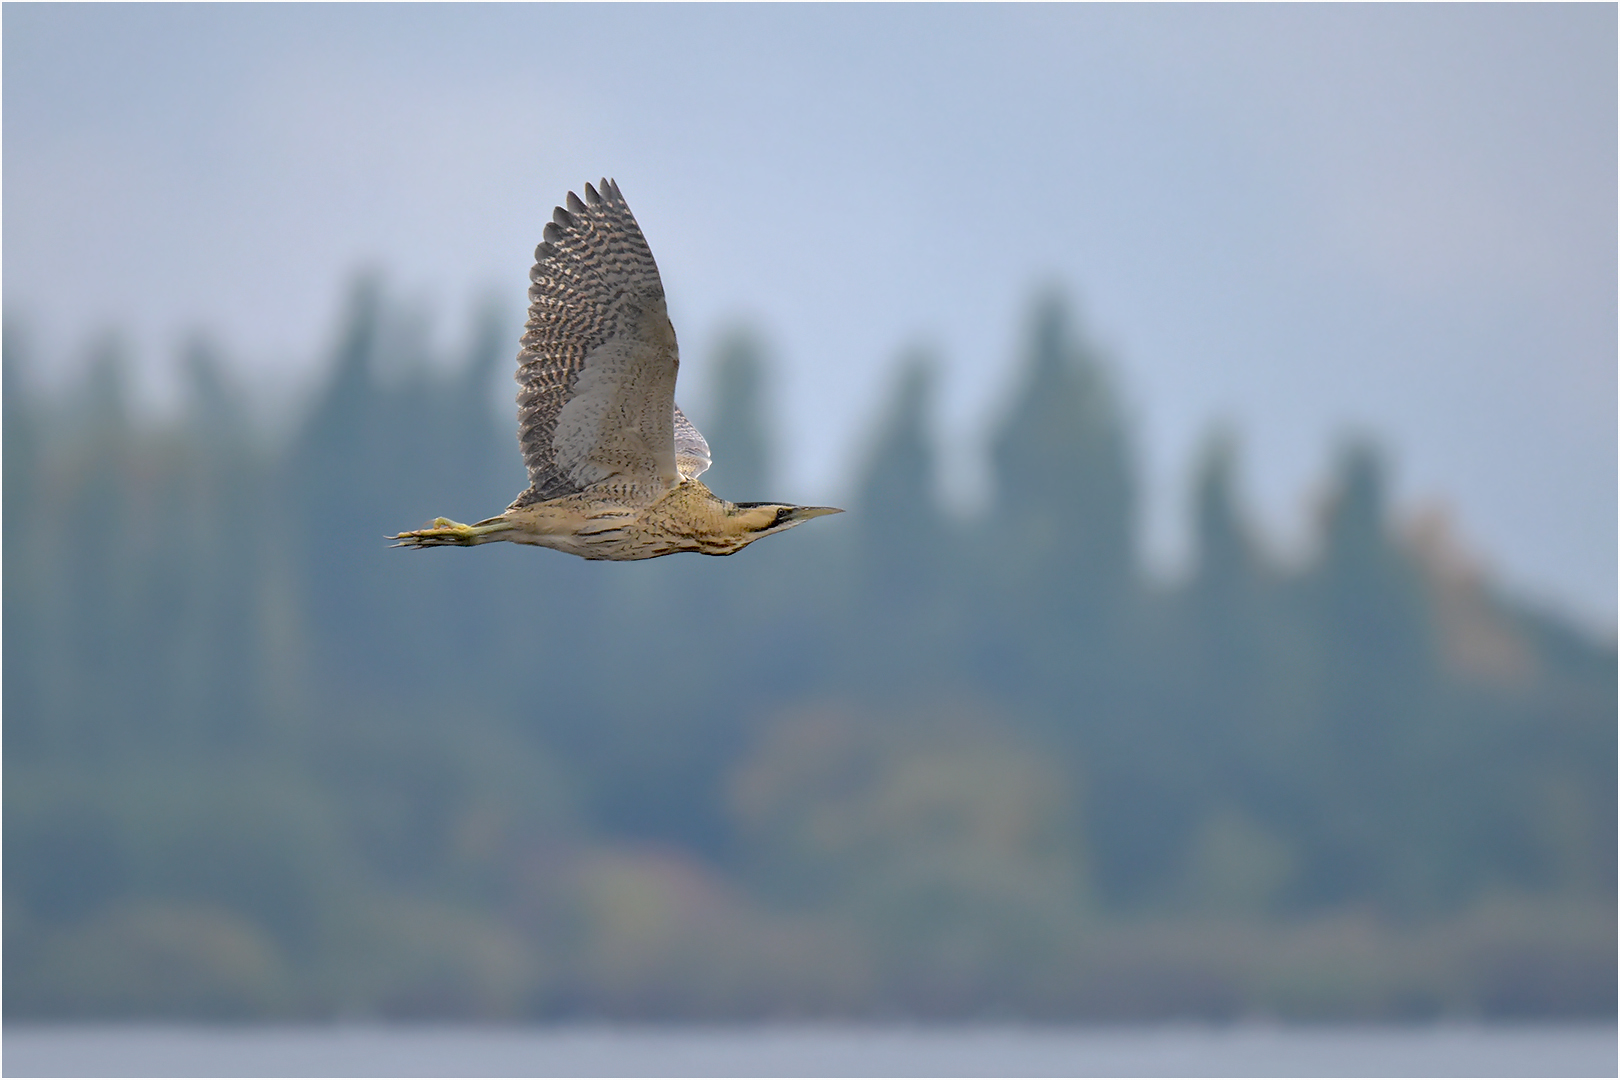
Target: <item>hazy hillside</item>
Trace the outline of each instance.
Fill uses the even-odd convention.
[[[1308,562],[1281,566],[1242,512],[1239,441],[1213,437],[1198,467],[1195,569],[1184,582],[1152,581],[1139,564],[1134,445],[1109,379],[1054,300],[1034,311],[1022,388],[992,443],[993,498],[981,517],[960,521],[936,502],[927,361],[907,368],[843,515],[727,557],[606,566],[499,544],[477,552],[391,551],[383,537],[442,513],[468,522],[500,510],[524,484],[509,417],[491,408],[491,384],[508,378],[513,335],[491,327],[455,365],[425,363],[374,288],[361,286],[323,389],[289,440],[273,441],[206,350],[186,356],[189,408],[171,424],[131,416],[114,350],[67,396],[32,392],[26,349],[6,327],[4,396],[5,1007],[9,1016],[1022,1016],[1612,1016],[1616,1005],[1616,650],[1549,612],[1525,608],[1472,569],[1441,521],[1392,519],[1378,447],[1344,445]],[[716,454],[711,486],[733,500],[779,498],[763,404],[769,360],[740,337],[720,360],[716,399],[692,405]]]

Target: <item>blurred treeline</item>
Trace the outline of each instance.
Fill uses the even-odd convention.
[[[1342,448],[1309,557],[1285,563],[1245,518],[1235,441],[1215,437],[1195,469],[1196,561],[1183,581],[1157,581],[1140,567],[1133,443],[1109,379],[1055,299],[1036,305],[1016,396],[993,436],[989,506],[962,520],[938,500],[927,359],[908,361],[840,516],[728,557],[594,565],[540,549],[397,552],[382,537],[442,513],[469,522],[499,511],[524,485],[506,391],[516,333],[493,316],[455,362],[425,356],[413,323],[362,284],[321,390],[293,427],[275,438],[205,345],[186,352],[187,407],[162,423],[130,414],[117,346],[101,348],[77,390],[40,394],[10,320],[4,351],[4,995],[8,1017],[1009,1017],[1614,1015],[1616,979],[1616,649],[1499,593],[1457,554],[1440,521],[1393,521],[1380,454],[1366,443]],[[716,451],[710,486],[733,499],[793,499],[773,477],[769,366],[757,341],[739,334],[715,360],[710,401],[686,401]]]

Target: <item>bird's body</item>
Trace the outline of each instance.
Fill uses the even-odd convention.
[[[639,560],[684,551],[727,556],[757,539],[838,509],[769,503],[731,503],[716,496],[696,478],[711,464],[707,442],[673,402],[679,352],[653,257],[616,184],[604,179],[600,192],[586,184],[586,202],[569,193],[567,209],[556,208],[531,272],[529,317],[518,358],[520,442],[531,485],[499,516],[468,526],[439,517],[430,526],[393,537],[401,547],[466,546],[502,541],[548,547],[593,560]]]
[[[698,479],[683,481],[652,504],[638,508],[617,499],[593,493],[578,493],[522,506],[515,504],[500,516],[468,526],[439,518],[428,528],[396,537],[407,546],[473,545],[501,541],[546,547],[594,560],[640,560],[685,551],[728,556],[761,536],[784,530],[808,518],[838,511],[829,508],[750,503],[733,504],[716,496]]]

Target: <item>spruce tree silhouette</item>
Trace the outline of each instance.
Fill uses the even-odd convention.
[[[380,317],[380,288],[375,279],[365,278],[352,286],[330,377],[293,444],[285,465],[283,485],[289,520],[300,526],[285,533],[301,590],[299,599],[312,659],[324,680],[339,686],[346,681],[373,682],[378,674],[370,669],[374,637],[370,612],[377,573],[374,553],[361,542],[378,536],[384,508],[380,505],[382,464],[373,460],[381,419],[373,373]]]
[[[1397,544],[1390,527],[1383,462],[1367,441],[1349,443],[1340,454],[1332,497],[1325,516],[1321,556],[1301,585],[1317,651],[1320,704],[1314,803],[1321,815],[1321,842],[1314,846],[1306,887],[1315,899],[1340,899],[1378,892],[1377,880],[1389,881],[1388,868],[1380,864],[1396,854],[1402,829],[1410,828],[1412,785],[1402,758],[1412,746],[1418,719],[1434,701],[1436,682],[1432,628],[1422,582],[1411,560]]]
[[[150,700],[134,692],[145,683],[141,666],[152,659],[146,650],[151,639],[140,610],[142,536],[135,504],[139,451],[129,412],[126,350],[117,336],[105,335],[94,345],[82,396],[66,421],[72,432],[63,464],[68,488],[60,538],[59,561],[66,602],[63,610],[68,661],[59,688],[71,740],[79,752],[113,754],[143,741],[141,708]],[[79,678],[80,672],[97,672],[95,679]]]
[[[265,501],[268,477],[252,441],[253,424],[241,399],[227,383],[218,353],[204,340],[194,339],[184,349],[182,365],[188,401],[181,428],[181,489],[176,520],[184,525],[167,539],[184,560],[174,582],[183,604],[176,651],[171,704],[193,741],[238,744],[264,734],[257,660],[265,653],[260,637],[265,525],[276,509]]]
[[[1184,593],[1185,659],[1176,672],[1188,694],[1183,704],[1187,716],[1189,741],[1201,761],[1221,775],[1219,798],[1242,803],[1262,793],[1266,786],[1259,774],[1276,740],[1268,726],[1267,684],[1272,675],[1265,663],[1272,601],[1264,560],[1238,502],[1236,490],[1237,440],[1223,431],[1206,442],[1194,490],[1195,572]]]
[[[1056,698],[1107,706],[1135,586],[1134,482],[1121,416],[1105,375],[1089,350],[1074,340],[1063,301],[1051,294],[1037,304],[1021,390],[991,443],[995,501],[980,540],[987,581],[994,582],[986,625],[993,630],[982,651],[992,685],[1021,697],[1040,687]]]
[[[857,684],[889,693],[952,682],[954,657],[948,655],[956,596],[947,566],[952,550],[952,530],[936,498],[937,454],[928,430],[936,377],[932,359],[915,351],[902,361],[897,385],[881,418],[859,482],[852,521],[857,630],[844,638]]]
[[[1175,748],[1185,763],[1181,784],[1192,794],[1192,815],[1206,818],[1214,806],[1281,837],[1295,831],[1298,778],[1293,775],[1293,750],[1298,744],[1298,725],[1287,694],[1298,659],[1292,655],[1296,634],[1285,625],[1274,572],[1270,569],[1237,493],[1238,444],[1234,434],[1222,429],[1207,440],[1198,463],[1193,492],[1194,573],[1177,597],[1170,634],[1156,651],[1165,683],[1174,689],[1175,734],[1162,745]],[[1285,899],[1258,886],[1251,895],[1256,903],[1274,903]],[[1287,867],[1277,868],[1276,890],[1286,885]]]
[[[0,405],[3,409],[3,439],[4,482],[0,486],[0,506],[11,527],[0,532],[5,588],[0,593],[5,626],[34,628],[30,632],[8,635],[3,656],[3,708],[6,745],[14,760],[36,757],[48,744],[45,710],[46,665],[60,659],[59,650],[52,648],[46,631],[50,624],[52,592],[49,581],[49,561],[42,545],[44,517],[42,478],[45,447],[45,407],[28,381],[30,346],[12,316],[0,322]]]
[[[898,383],[879,424],[877,437],[868,456],[856,499],[865,594],[874,608],[893,613],[896,618],[915,618],[918,608],[938,592],[946,525],[935,495],[936,473],[935,453],[926,418],[934,398],[935,373],[931,360],[915,352],[903,362]]]

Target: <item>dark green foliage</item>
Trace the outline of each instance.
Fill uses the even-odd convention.
[[[908,358],[852,484],[848,510],[730,557],[605,566],[499,544],[467,552],[394,552],[382,537],[440,514],[471,521],[498,512],[525,485],[504,388],[514,335],[488,316],[464,356],[436,363],[372,282],[357,286],[327,380],[285,444],[270,444],[205,342],[184,352],[185,408],[158,426],[129,414],[117,339],[99,345],[83,386],[56,398],[31,387],[26,343],[8,321],[4,344],[5,1005],[11,1014],[54,1017],[995,1015],[1037,1018],[1211,1016],[1599,1015],[1614,1009],[1615,647],[1495,593],[1436,535],[1394,520],[1377,449],[1354,442],[1340,455],[1314,554],[1293,568],[1269,556],[1243,511],[1236,440],[1219,436],[1195,465],[1196,560],[1185,582],[1157,583],[1138,570],[1130,432],[1104,370],[1054,297],[1039,304],[1013,404],[992,437],[993,499],[981,516],[960,521],[939,505],[930,362]],[[716,491],[734,499],[794,498],[773,478],[766,359],[754,338],[725,344],[707,422]]]

